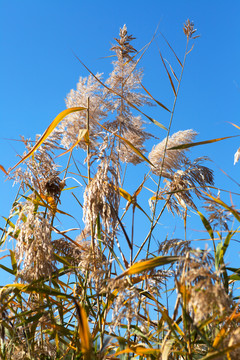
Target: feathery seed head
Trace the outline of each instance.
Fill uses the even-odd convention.
[[[16,257],[19,269],[18,273],[18,277],[25,281],[30,282],[38,279],[42,277],[50,277],[54,268],[53,263],[53,249],[51,241],[51,232],[50,217],[45,218],[39,213],[35,213],[35,206],[33,202],[27,201],[23,206],[16,224],[14,233],[17,237],[16,253]]]
[[[100,128],[97,122],[101,121],[107,115],[108,104],[107,100],[103,98],[101,85],[91,74],[86,78],[80,77],[76,90],[71,90],[67,96],[66,100],[65,100],[67,108],[76,107],[87,107],[88,98],[90,99],[89,104],[89,136],[91,143],[91,148],[94,148],[98,146]],[[79,130],[86,128],[86,111],[78,111],[70,114],[63,119],[56,130],[53,132],[60,136],[62,145],[66,148],[68,148],[76,142],[78,138]],[[77,146],[86,150],[87,145],[84,141],[80,141]],[[102,74],[97,73],[96,77],[100,79]]]
[[[165,185],[164,191],[169,192],[174,194],[169,199],[167,206],[172,213],[174,208],[177,214],[180,214],[179,205],[186,210],[188,206],[196,210],[197,209],[193,201],[192,197],[192,193],[200,198],[202,195],[198,188],[203,186],[210,185],[214,184],[213,178],[213,174],[212,170],[205,166],[201,165],[201,162],[208,159],[206,157],[198,158],[191,163],[186,157],[182,165],[183,170],[177,170],[174,174],[170,179],[164,179]]]
[[[131,41],[135,39],[132,35],[128,35],[127,31],[127,27],[125,24],[122,29],[121,27],[119,34],[120,38],[119,39],[115,38],[115,39],[119,45],[116,45],[111,48],[111,50],[115,51],[119,59],[131,59],[130,53],[138,52],[137,51],[137,50],[133,48],[129,41]]]
[[[118,180],[118,176],[116,172],[113,168],[108,165],[107,159],[104,159],[99,166],[98,170],[95,176],[90,183],[86,188],[84,195],[84,205],[83,207],[84,221],[87,227],[91,228],[91,223],[95,224],[97,217],[100,216],[106,232],[110,232],[110,227],[114,228],[117,219],[116,215],[118,212],[119,201]],[[111,177],[107,174],[109,173]]]
[[[190,130],[179,131],[175,133],[170,137],[165,139],[157,145],[153,147],[152,151],[149,154],[149,159],[155,167],[151,168],[153,173],[157,175],[161,174],[165,177],[169,177],[168,173],[172,175],[177,170],[181,170],[181,165],[186,158],[186,149],[182,150],[167,150],[165,149],[184,144],[193,142],[197,134],[196,132],[190,129]]]
[[[180,281],[186,285],[189,292],[189,300],[188,305],[193,317],[194,323],[196,324],[214,315],[222,315],[225,313],[229,313],[231,305],[231,301],[221,283],[219,273],[214,273],[211,269],[212,265],[209,265],[207,258],[207,252],[203,252],[199,258],[197,257],[187,256],[185,264],[185,269],[182,273]]]

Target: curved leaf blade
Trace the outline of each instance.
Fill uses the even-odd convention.
[[[142,83],[140,83],[145,92],[149,95],[152,99],[153,100],[160,106],[166,110],[171,113],[171,111],[164,105],[152,96],[150,92],[144,87]]]
[[[160,50],[159,49],[159,53],[163,64],[168,76],[170,82],[172,87],[172,89],[176,98],[177,95],[176,90],[171,76],[166,66],[165,62],[163,58]]]
[[[149,260],[141,261],[134,264],[128,269],[123,273],[116,278],[117,279],[121,278],[124,276],[128,275],[132,275],[137,274],[143,271],[150,270],[158,266],[161,266],[167,264],[173,263],[180,260],[182,258],[179,256],[159,256]]]
[[[226,209],[231,212],[234,217],[240,222],[240,213],[237,211],[232,207],[228,205],[218,198],[215,197],[209,194],[202,190],[201,190],[204,194]]]
[[[81,343],[81,348],[82,352],[85,356],[85,359],[91,359],[91,349],[92,351],[91,344],[91,336],[86,312],[84,308],[74,300],[74,302],[76,309],[78,321],[79,329],[79,335]]]
[[[13,167],[9,170],[11,171],[32,155],[34,154],[34,153],[43,143],[49,136],[56,127],[63,119],[64,118],[71,113],[79,111],[85,110],[88,108],[82,107],[72,107],[74,108],[69,108],[64,110],[60,113],[56,117],[45,131],[41,137],[36,143],[30,151]]]
[[[4,175],[8,175],[8,173],[2,165],[0,165],[0,169],[6,174]]]
[[[214,235],[213,230],[209,222],[208,221],[200,211],[197,211],[197,212],[199,215],[205,228],[208,232],[212,240],[214,240]]]
[[[169,148],[166,150],[181,150],[196,146],[212,143],[220,141],[231,138],[240,136],[240,135],[234,135],[236,136],[231,136],[220,138],[213,139],[199,142],[191,143],[182,144],[180,145]]]
[[[62,156],[68,153],[68,152],[72,152],[74,148],[74,146],[75,148],[82,139],[84,136],[85,142],[89,142],[89,131],[86,129],[80,129],[79,132],[77,141],[72,145],[69,149],[57,156],[57,158]]]

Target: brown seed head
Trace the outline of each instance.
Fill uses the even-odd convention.
[[[194,29],[194,23],[192,22],[188,19],[184,25],[183,29],[184,33],[187,37],[188,39],[192,37],[192,36],[196,31],[196,29]]]

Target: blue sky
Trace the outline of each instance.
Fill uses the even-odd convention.
[[[192,128],[199,133],[197,141],[233,135],[240,135],[239,131],[227,122],[232,122],[240,125],[240,70],[240,37],[239,22],[240,4],[238,0],[226,1],[186,0],[110,1],[44,0],[40,1],[24,0],[0,0],[0,112],[1,124],[0,147],[0,163],[7,169],[17,162],[16,153],[23,153],[23,144],[5,139],[19,139],[20,134],[34,139],[36,133],[42,133],[58,113],[66,108],[64,100],[70,89],[75,88],[79,76],[88,76],[87,72],[75,58],[73,52],[94,72],[102,72],[108,75],[112,69],[109,49],[123,24],[127,24],[129,33],[136,37],[134,44],[135,48],[140,49],[149,42],[158,25],[160,29],[181,59],[185,49],[185,37],[182,30],[183,24],[188,18],[195,23],[200,38],[196,40],[193,51],[188,56],[171,132]],[[216,186],[238,192],[238,187],[217,169],[220,167],[232,177],[238,181],[240,163],[233,167],[233,156],[240,144],[240,139],[237,138],[193,149],[194,157],[208,155],[214,162],[210,165],[216,172]],[[158,53],[157,45],[153,43],[142,60],[141,65],[145,71],[144,84],[155,98],[171,108],[173,101],[172,92]],[[3,172],[0,176],[0,216],[7,216],[16,192],[11,183],[5,183]],[[167,126],[169,118],[164,111],[155,108],[150,110],[151,115]],[[172,55],[160,37],[156,40],[165,57],[174,63]],[[149,130],[155,132],[161,140],[166,134],[149,124]],[[225,200],[230,204],[229,195]],[[200,235],[192,233],[193,238]]]

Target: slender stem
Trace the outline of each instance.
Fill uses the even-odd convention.
[[[69,155],[67,164],[65,172],[63,179],[64,180],[66,178],[70,162],[72,154],[72,150]],[[55,216],[55,214],[53,213],[51,221],[51,229],[52,227],[54,222]],[[60,193],[57,200],[56,201],[56,205],[55,203],[56,209],[59,202],[61,193]],[[61,190],[62,192],[62,187]]]
[[[131,244],[130,259],[130,267],[132,264],[133,253],[134,237],[134,227],[135,211],[135,205],[133,202],[132,215],[132,227],[131,240]]]
[[[88,185],[90,182],[90,178],[91,180],[90,173],[90,145],[88,141],[87,146],[87,164],[88,180]],[[89,124],[90,120],[89,115],[89,109],[90,101],[88,96],[87,101],[87,112],[86,125],[88,133],[88,136],[90,140],[89,131]]]
[[[89,185],[91,180],[90,165],[90,138],[89,134],[90,124],[90,119],[89,112],[90,100],[88,96],[87,101],[87,110],[86,127],[88,132],[88,136],[89,140],[87,144],[87,167],[88,181],[88,185]],[[94,232],[92,220],[90,225],[91,229],[91,247],[94,254]]]
[[[88,185],[89,185],[91,180],[90,165],[90,135],[89,137],[90,121],[89,111],[90,105],[90,100],[88,96],[87,101],[87,114],[86,125],[88,133],[89,140],[87,144],[87,165],[88,181]],[[97,316],[99,329],[100,335],[100,348],[102,348],[103,344],[103,337],[102,326],[101,309],[100,305],[99,294],[97,294]],[[91,248],[93,253],[94,265],[94,270],[96,270],[95,258],[95,254],[94,250],[95,246],[94,239],[94,228],[92,220],[90,225],[91,229]]]
[[[148,234],[143,242],[140,247],[137,253],[134,258],[133,263],[135,262],[142,249],[146,243],[150,238],[153,230],[157,224],[160,218],[168,203],[170,199],[171,195],[172,194],[170,194],[164,205],[155,222],[151,227],[151,228]]]
[[[151,235],[153,230],[153,225],[156,212],[156,209],[160,187],[162,174],[163,170],[164,162],[166,156],[166,152],[168,143],[168,140],[172,123],[175,109],[178,95],[185,65],[187,53],[189,39],[187,37],[187,42],[186,47],[182,68],[181,74],[178,83],[178,85],[171,113],[167,135],[164,149],[162,162],[161,166],[159,179],[156,194],[156,199],[154,203],[152,219],[150,232],[147,251],[147,256],[148,256],[150,248],[151,239]]]

